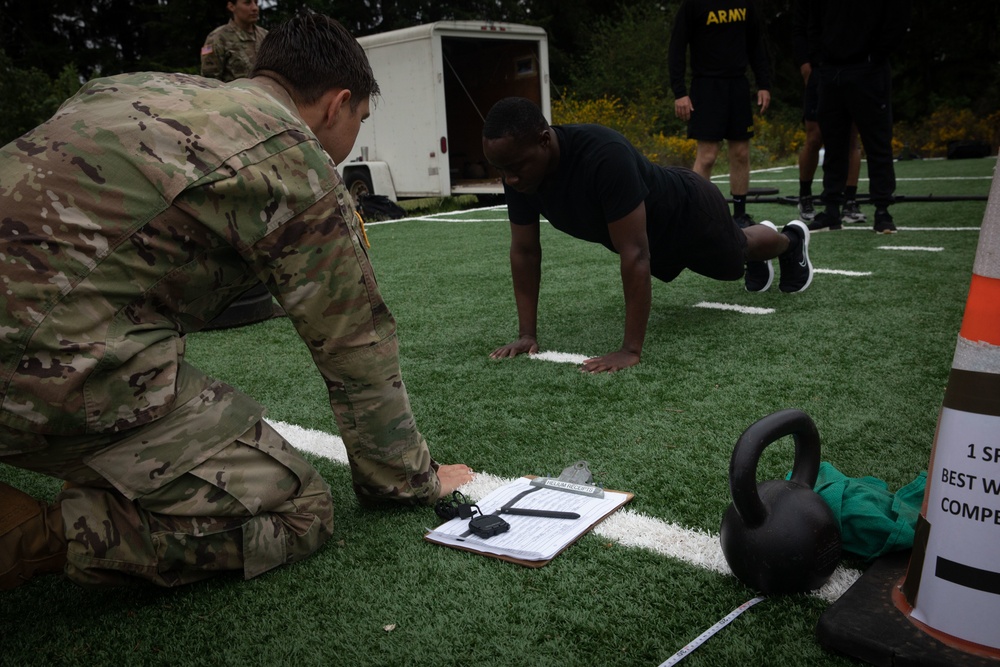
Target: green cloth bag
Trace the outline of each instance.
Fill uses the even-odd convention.
[[[814,489],[831,508],[841,531],[843,550],[869,561],[887,553],[912,547],[915,528],[925,492],[927,472],[923,471],[911,482],[894,493],[889,492],[887,483],[875,477],[850,478],[827,462],[822,462]]]

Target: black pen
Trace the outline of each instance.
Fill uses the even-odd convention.
[[[503,508],[497,513],[502,514],[532,516],[563,519],[571,519],[573,520],[581,518],[579,514],[570,512],[552,511],[548,510],[532,509]]]

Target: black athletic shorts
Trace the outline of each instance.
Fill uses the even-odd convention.
[[[804,121],[809,121],[818,122],[819,88],[819,80],[818,71],[814,70],[811,74],[807,82],[805,87],[803,107],[803,117]]]
[[[749,82],[745,76],[732,78],[700,77],[692,79],[690,93],[693,109],[688,126],[688,137],[699,141],[745,140],[754,136],[752,111]]]
[[[682,174],[687,195],[675,218],[665,222],[665,231],[651,248],[651,276],[666,282],[673,280],[686,268],[704,276],[718,280],[737,280],[743,277],[745,270],[747,243],[745,234],[733,220],[726,199],[716,185],[688,170],[679,170]]]

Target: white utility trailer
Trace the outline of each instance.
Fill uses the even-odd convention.
[[[481,149],[482,119],[497,100],[510,96],[524,97],[537,102],[546,118],[551,120],[547,35],[542,28],[528,25],[466,21],[442,21],[359,38],[382,91],[369,118],[362,126],[350,158],[340,166],[345,181],[356,198],[364,194],[383,195],[393,199],[470,194],[501,194],[503,189],[499,176],[487,163]]]

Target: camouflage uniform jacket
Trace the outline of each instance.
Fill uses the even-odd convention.
[[[201,72],[202,76],[215,78],[227,82],[248,76],[252,70],[260,45],[268,31],[256,25],[250,31],[242,30],[232,19],[226,24],[218,27],[209,33],[201,50]]]
[[[425,440],[416,428],[399,367],[395,323],[378,290],[350,197],[335,165],[297,113],[286,91],[267,78],[226,84],[192,75],[137,73],[90,81],[48,121],[0,150],[0,424],[39,434],[78,435],[125,431],[150,423],[192,397],[214,400],[213,381],[183,361],[185,333],[199,329],[249,286],[262,281],[283,307],[325,379],[334,413],[349,454],[357,493],[363,498],[433,502],[440,488]],[[247,396],[217,426],[234,438],[247,428],[247,411],[263,410]]]

